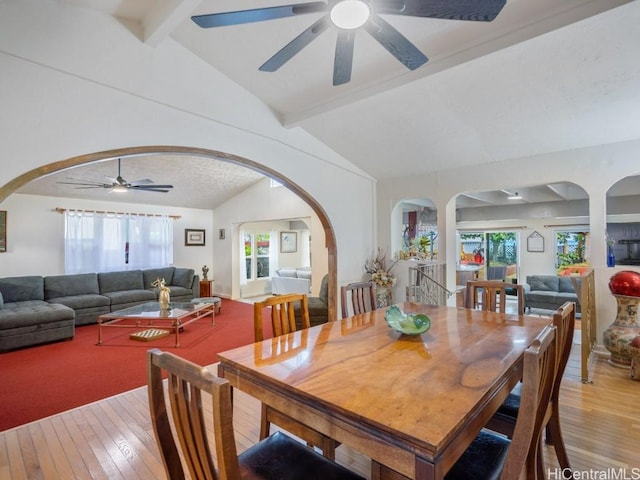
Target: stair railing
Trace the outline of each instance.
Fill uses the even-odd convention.
[[[409,280],[406,293],[407,301],[418,303],[422,303],[436,305],[446,305],[449,298],[457,293],[449,290],[444,286],[446,275],[446,265],[442,264],[420,264],[408,268]]]

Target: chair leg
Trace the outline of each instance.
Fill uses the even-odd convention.
[[[546,427],[547,441],[553,445],[554,447],[559,464],[562,469],[571,469],[570,464],[563,439],[560,425],[558,412],[554,411]]]
[[[261,409],[260,431],[260,435],[259,439],[262,440],[268,437],[270,432],[270,423],[268,420],[267,410],[267,406],[263,403]]]

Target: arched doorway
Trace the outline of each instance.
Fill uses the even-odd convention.
[[[74,167],[109,159],[143,155],[162,154],[170,154],[187,155],[215,159],[245,167],[276,180],[296,195],[309,206],[317,216],[322,226],[327,250],[329,299],[329,319],[336,319],[337,287],[337,257],[335,235],[332,225],[325,211],[319,203],[301,187],[280,173],[263,165],[246,158],[224,152],[206,149],[177,146],[146,146],[117,149],[93,153],[74,157],[38,167],[14,179],[0,188],[0,201],[4,200],[18,189],[31,181],[41,177],[47,175]]]

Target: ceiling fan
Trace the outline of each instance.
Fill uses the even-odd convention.
[[[278,51],[259,68],[260,71],[274,72],[282,66],[328,28],[335,25],[338,29],[338,34],[334,59],[333,86],[349,83],[351,76],[354,42],[356,29],[362,27],[399,61],[413,71],[428,61],[427,57],[402,34],[378,15],[385,14],[467,21],[491,21],[498,15],[505,4],[507,0],[328,0],[328,2],[312,2],[220,13],[216,13],[192,16],[192,20],[202,28],[220,27],[250,23],[321,12],[328,12]]]
[[[152,192],[166,193],[174,186],[170,185],[162,185],[153,183],[150,179],[144,179],[128,182],[121,176],[121,159],[118,159],[118,175],[116,178],[106,177],[111,183],[105,183],[93,181],[85,181],[77,179],[69,178],[71,180],[77,180],[73,182],[56,182],[61,184],[76,185],[75,189],[84,189],[99,188],[110,189],[114,192],[125,192],[129,190],[147,191]]]

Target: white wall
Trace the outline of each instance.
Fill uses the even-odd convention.
[[[192,268],[202,277],[201,267],[206,264],[210,266],[213,260],[212,247],[212,214],[210,210],[191,209],[123,203],[118,203],[116,207],[111,203],[18,194],[13,194],[0,204],[0,208],[7,211],[7,252],[0,255],[0,277],[27,275],[53,275],[64,274],[64,216],[60,213],[56,212],[54,208],[98,210],[139,213],[176,215],[181,217],[174,221],[174,266]],[[205,229],[206,246],[184,246],[184,228]]]
[[[240,285],[238,277],[239,267],[238,267],[240,243],[238,233],[241,225],[245,223],[308,218],[312,241],[311,251],[312,271],[312,295],[318,295],[321,279],[328,270],[328,258],[323,227],[312,209],[296,195],[285,187],[271,188],[269,179],[264,179],[214,210],[213,217],[216,228],[225,228],[227,234],[225,240],[220,242],[220,248],[214,248],[214,257],[216,281],[214,287],[217,294],[234,298],[240,298]]]
[[[59,2],[24,0],[0,2],[0,103],[4,112],[0,117],[0,135],[2,139],[2,168],[0,172],[0,187],[38,167],[82,155],[119,148],[167,145],[201,148],[236,155],[278,172],[312,196],[324,209],[335,232],[338,257],[338,280],[358,275],[367,255],[375,246],[375,180],[299,128],[284,129],[268,107],[168,38],[156,47],[147,46],[113,17]],[[231,263],[228,245],[233,239],[233,222],[258,219],[256,214],[245,218],[216,217],[213,229],[227,228],[226,240],[212,243],[216,280],[215,289],[221,288],[223,293],[231,293]],[[320,238],[316,225],[313,234],[314,250],[322,248],[315,239]],[[255,210],[265,214],[265,205],[255,205]],[[199,259],[187,259],[201,267]]]

